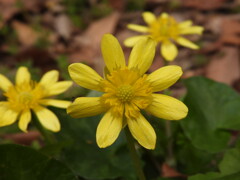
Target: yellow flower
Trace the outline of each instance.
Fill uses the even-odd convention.
[[[0,126],[6,126],[14,123],[19,118],[18,125],[21,130],[25,132],[27,131],[27,127],[31,119],[31,110],[33,110],[38,118],[40,122],[46,129],[56,132],[60,130],[60,124],[58,119],[56,115],[51,111],[44,107],[49,105],[61,108],[65,108],[69,106],[70,102],[61,100],[47,99],[51,96],[57,95],[65,91],[72,85],[72,81],[67,81],[57,82],[58,78],[58,71],[54,70],[47,72],[41,79],[39,83],[31,80],[31,75],[26,67],[20,67],[17,71],[15,82],[14,86],[4,75],[0,74],[0,89],[4,92],[3,95],[8,99],[5,101],[0,101]]]
[[[98,146],[102,148],[109,146],[116,140],[122,128],[127,125],[132,135],[141,145],[148,149],[155,149],[156,135],[154,130],[148,121],[143,116],[140,111],[144,110],[160,118],[171,120],[177,120],[183,118],[187,115],[188,109],[182,102],[174,98],[165,95],[154,93],[164,90],[176,82],[182,74],[182,69],[178,66],[167,66],[159,69],[149,75],[145,74],[151,65],[155,54],[155,42],[148,37],[138,42],[134,47],[130,55],[128,65],[126,65],[123,52],[116,38],[109,34],[103,36],[101,47],[103,56],[106,66],[106,78],[103,78],[99,75],[91,68],[86,65],[79,63],[74,63],[69,66],[69,72],[72,79],[79,85],[88,89],[100,91],[104,93],[101,97],[78,97],[67,109],[68,114],[76,118],[80,118],[97,115],[101,113],[105,113],[97,128],[96,137]]]
[[[151,38],[157,42],[162,43],[161,45],[161,49],[160,50],[162,55],[166,60],[171,61],[177,56],[178,52],[176,45],[171,41],[175,41],[179,44],[186,47],[193,49],[198,49],[199,47],[195,44],[183,37],[182,36],[182,35],[193,34],[202,34],[204,28],[200,26],[191,26],[192,22],[189,20],[178,23],[174,18],[170,16],[166,13],[162,13],[159,17],[156,17],[153,13],[149,12],[145,12],[142,14],[144,20],[147,24],[149,26],[144,26],[133,24],[129,24],[127,27],[132,30],[139,32],[146,33],[145,35],[140,35],[128,38],[124,41],[124,44],[129,47],[131,47],[136,44],[136,42],[146,36],[150,36]]]

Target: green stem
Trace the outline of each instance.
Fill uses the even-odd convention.
[[[173,145],[172,130],[171,121],[167,120],[165,122],[165,130],[167,142],[167,154],[168,152],[167,156],[166,161],[168,165],[173,166],[176,164],[173,152]],[[165,60],[164,61],[164,66],[168,66],[169,64],[169,62]],[[166,89],[164,94],[167,94],[167,89]]]
[[[135,170],[138,176],[139,180],[146,180],[144,173],[141,166],[141,161],[138,155],[134,145],[134,141],[132,136],[127,126],[126,128],[125,126],[124,131],[125,129],[125,134],[127,139],[128,145],[130,152],[131,157],[134,164]]]
[[[173,153],[173,145],[172,132],[171,121],[167,120],[165,122],[165,127],[167,142],[167,157],[166,161],[168,165],[173,166],[175,165],[175,159]]]
[[[35,126],[42,135],[47,145],[48,144],[53,144],[54,140],[52,136],[47,131],[38,120],[36,117],[33,117],[32,120],[35,125]]]

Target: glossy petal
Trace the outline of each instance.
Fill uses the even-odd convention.
[[[156,42],[150,38],[145,38],[138,41],[138,42],[133,48],[129,58],[129,63],[128,65],[129,69],[138,70],[141,75],[145,73],[149,68],[151,65],[154,58],[156,46]]]
[[[51,131],[56,132],[60,131],[60,124],[58,119],[56,115],[51,111],[41,106],[38,106],[33,109],[36,114],[38,118],[38,119],[43,126],[47,129]]]
[[[100,102],[100,98],[98,97],[78,97],[67,109],[67,113],[73,117],[75,118],[79,118],[93,116],[100,114],[106,111],[102,106]]]
[[[160,18],[166,19],[170,17],[169,16],[168,13],[162,13],[160,16]]]
[[[192,25],[192,21],[188,20],[186,21],[180,22],[178,25],[179,29],[180,27],[181,29],[190,27]]]
[[[146,35],[138,35],[140,36],[135,36],[128,38],[124,41],[124,45],[128,47],[132,47],[140,40],[146,37]]]
[[[148,27],[135,24],[128,24],[127,27],[129,29],[139,32],[145,33],[149,32],[149,28]]]
[[[118,116],[113,116],[113,115],[110,110],[109,110],[103,117],[98,125],[96,135],[97,143],[100,148],[104,148],[113,144],[119,135],[120,132],[122,128],[122,117]]]
[[[47,87],[52,85],[58,81],[59,73],[59,72],[55,70],[51,70],[53,71],[50,71],[44,74],[41,79],[39,83],[42,85]]]
[[[165,59],[169,61],[173,61],[177,55],[178,53],[177,47],[172,42],[168,41],[164,41],[161,46],[161,51],[162,55]]]
[[[145,22],[149,25],[151,25],[155,20],[156,22],[156,16],[151,12],[144,12],[142,15]]]
[[[0,115],[1,113],[0,120],[0,127],[5,126],[12,124],[17,120],[18,112],[12,110],[7,107],[7,106],[0,104]]]
[[[140,116],[136,119],[127,119],[127,123],[130,131],[133,136],[139,143],[140,144],[144,147],[148,149],[153,149],[155,148],[156,140],[156,135],[154,130],[149,122],[140,114]]]
[[[31,112],[30,110],[26,110],[22,112],[20,116],[20,118],[18,124],[19,127],[22,131],[27,132],[27,128],[29,123],[31,120]]]
[[[177,43],[183,46],[193,49],[198,49],[199,47],[195,44],[185,38],[181,37],[178,37],[176,40]]]
[[[183,72],[182,71],[181,67],[179,66],[173,65],[169,65],[171,66],[166,66],[162,67],[148,75],[147,80],[151,83],[152,91],[154,92],[161,91],[169,87],[175,83],[181,76]]]
[[[16,77],[16,81],[15,79],[17,85],[24,83],[29,83],[31,79],[31,76],[27,68],[25,67],[20,67],[17,72]]]
[[[180,30],[180,34],[184,35],[185,34],[197,34],[201,35],[204,29],[203,27],[199,26],[190,26],[192,27],[188,27],[181,29]]]
[[[69,88],[72,86],[73,82],[71,81],[60,81],[62,82],[57,82],[52,85],[46,86],[45,85],[46,93],[45,97],[50,96],[56,95],[60,94],[64,92]]]
[[[153,100],[151,104],[145,109],[147,111],[153,115],[160,118],[170,120],[179,120],[185,117],[186,117],[187,113],[188,113],[188,109],[185,104],[178,100],[172,97],[166,95],[160,94],[152,94]]]
[[[104,61],[107,67],[110,72],[114,70],[119,69],[123,67],[125,67],[125,59],[124,54],[120,45],[118,41],[113,35],[109,34],[105,34],[102,39],[101,44],[101,49]]]
[[[71,103],[71,101],[60,100],[50,99],[42,99],[44,100],[40,100],[39,103],[42,105],[48,106],[52,106],[60,108],[67,108]]]
[[[73,63],[68,67],[69,73],[72,79],[79,85],[85,88],[100,91],[102,91],[99,85],[99,83],[102,79],[103,80],[101,76],[99,76],[97,72],[88,66],[81,63]]]
[[[12,85],[11,81],[8,80],[8,78],[1,74],[0,75],[0,89],[4,91],[5,93],[7,91],[9,87],[13,86],[13,83]]]

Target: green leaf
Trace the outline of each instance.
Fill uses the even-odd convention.
[[[231,135],[228,129],[236,130],[240,130],[240,110],[240,96],[232,89],[228,86],[224,84],[213,81],[206,78],[200,77],[195,77],[185,80],[185,84],[187,88],[188,92],[185,99],[184,103],[188,106],[189,110],[188,116],[183,120],[181,122],[182,127],[186,136],[190,139],[194,146],[200,149],[208,151],[213,153],[218,152],[226,148],[229,141]]]
[[[68,167],[59,161],[48,157],[31,148],[18,145],[10,144],[5,145],[0,145],[0,179],[3,180],[51,180],[75,180],[77,179]]]
[[[239,167],[240,161],[240,150],[236,148],[237,149],[232,149],[227,151],[223,159],[219,165],[219,171],[221,172],[212,172],[205,174],[200,174],[189,177],[188,180],[239,180],[240,174],[240,165]]]

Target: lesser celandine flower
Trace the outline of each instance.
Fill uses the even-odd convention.
[[[33,110],[40,122],[46,129],[56,132],[60,130],[60,125],[59,121],[57,117],[52,111],[48,110],[45,106],[53,106],[61,108],[65,108],[71,103],[68,101],[51,99],[50,97],[61,93],[65,91],[72,85],[72,81],[65,81],[57,82],[59,76],[58,71],[54,70],[50,71],[43,75],[39,83],[31,80],[31,75],[26,67],[20,67],[17,71],[15,80],[15,84],[12,84],[4,75],[0,74],[0,89],[4,92],[3,95],[7,98],[6,101],[0,101],[0,126],[4,126],[9,125],[13,123],[19,118],[18,125],[21,130],[25,132],[27,131],[27,127],[31,119],[31,110]]]
[[[172,42],[174,41],[183,46],[193,49],[198,49],[199,47],[195,44],[183,37],[182,36],[182,35],[193,34],[202,34],[203,30],[203,27],[199,26],[192,26],[192,21],[189,20],[178,23],[173,17],[168,15],[167,13],[163,13],[158,17],[156,17],[153,13],[149,12],[145,12],[141,15],[143,15],[144,20],[147,24],[147,26],[143,26],[134,24],[129,24],[127,27],[132,30],[139,32],[145,33],[144,35],[140,35],[128,38],[124,42],[125,46],[131,47],[136,44],[136,42],[146,36],[150,37],[154,40],[159,43],[161,43],[161,48],[160,50],[162,55],[166,60],[170,61],[174,60],[178,53],[178,51],[176,45]]]
[[[109,146],[116,140],[122,128],[127,126],[135,139],[144,147],[150,149],[154,149],[156,141],[156,135],[154,130],[150,124],[139,111],[144,110],[158,117],[170,120],[177,120],[185,117],[189,109],[180,101],[174,98],[164,95],[155,93],[167,88],[176,82],[182,74],[182,69],[178,66],[167,66],[159,69],[148,75],[145,73],[151,65],[155,54],[155,42],[148,37],[138,42],[133,49],[130,56],[128,65],[126,65],[123,52],[116,38],[109,34],[103,36],[101,47],[103,56],[106,66],[106,78],[102,78],[91,68],[86,65],[79,63],[74,63],[69,66],[70,75],[73,80],[82,87],[103,92],[104,94],[100,97],[79,97],[67,108],[67,112],[73,117],[78,118],[97,115],[101,113],[105,113],[98,126],[96,136],[98,146],[102,148]]]

